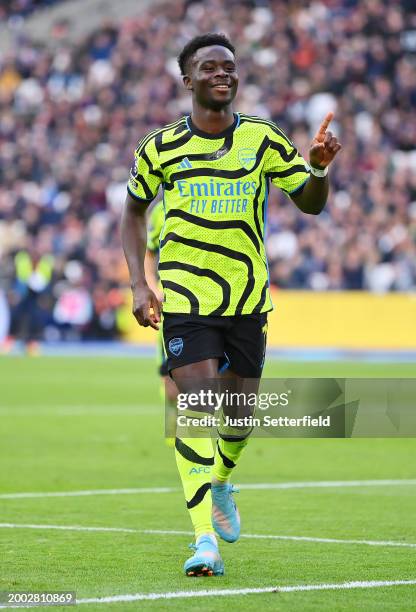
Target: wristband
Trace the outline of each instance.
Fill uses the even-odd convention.
[[[318,168],[311,166],[310,167],[310,172],[315,176],[321,178],[325,177],[328,173],[328,167],[322,168]]]

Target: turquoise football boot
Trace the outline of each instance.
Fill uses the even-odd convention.
[[[211,485],[212,503],[212,524],[217,534],[224,540],[230,543],[237,541],[240,535],[240,515],[232,495],[232,493],[236,493],[239,491],[228,483]]]
[[[194,550],[195,554],[186,561],[184,565],[184,570],[186,575],[191,577],[210,576],[224,575],[224,563],[219,553],[218,546],[210,536],[201,536],[198,541],[198,544],[191,544],[190,548]]]

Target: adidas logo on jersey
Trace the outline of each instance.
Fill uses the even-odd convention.
[[[182,161],[177,167],[179,169],[187,169],[192,168],[192,165],[187,157],[185,157]]]

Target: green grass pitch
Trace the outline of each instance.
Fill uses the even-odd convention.
[[[153,360],[126,358],[3,358],[0,364],[0,590],[75,590],[79,599],[139,593],[155,593],[339,583],[355,581],[416,580],[416,547],[408,547],[243,537],[238,543],[220,545],[227,573],[223,578],[189,579],[181,573],[192,537],[180,533],[151,534],[142,530],[190,531],[190,522],[185,508],[172,450],[166,446],[163,435],[163,406]],[[253,534],[416,543],[416,485],[394,485],[321,488],[243,489],[237,496],[244,534]],[[238,484],[416,478],[415,439],[289,440],[252,439],[232,479]],[[304,591],[93,604],[81,606],[84,610],[204,610],[208,611],[237,610],[416,610],[416,584],[367,589]],[[266,365],[265,376],[318,376],[415,377],[416,364],[286,363],[269,360]],[[167,487],[174,491],[74,496],[4,497],[9,493],[86,491]],[[23,528],[6,528],[4,524],[125,528],[133,531],[88,531]]]

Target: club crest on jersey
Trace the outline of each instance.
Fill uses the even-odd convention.
[[[245,149],[240,149],[238,153],[238,157],[239,161],[243,167],[247,170],[251,170],[254,166],[256,162],[256,153],[255,149],[249,148],[243,148]]]
[[[180,355],[183,349],[183,344],[184,346],[183,339],[181,338],[174,338],[169,341],[169,342],[168,346],[171,353],[176,357]]]

